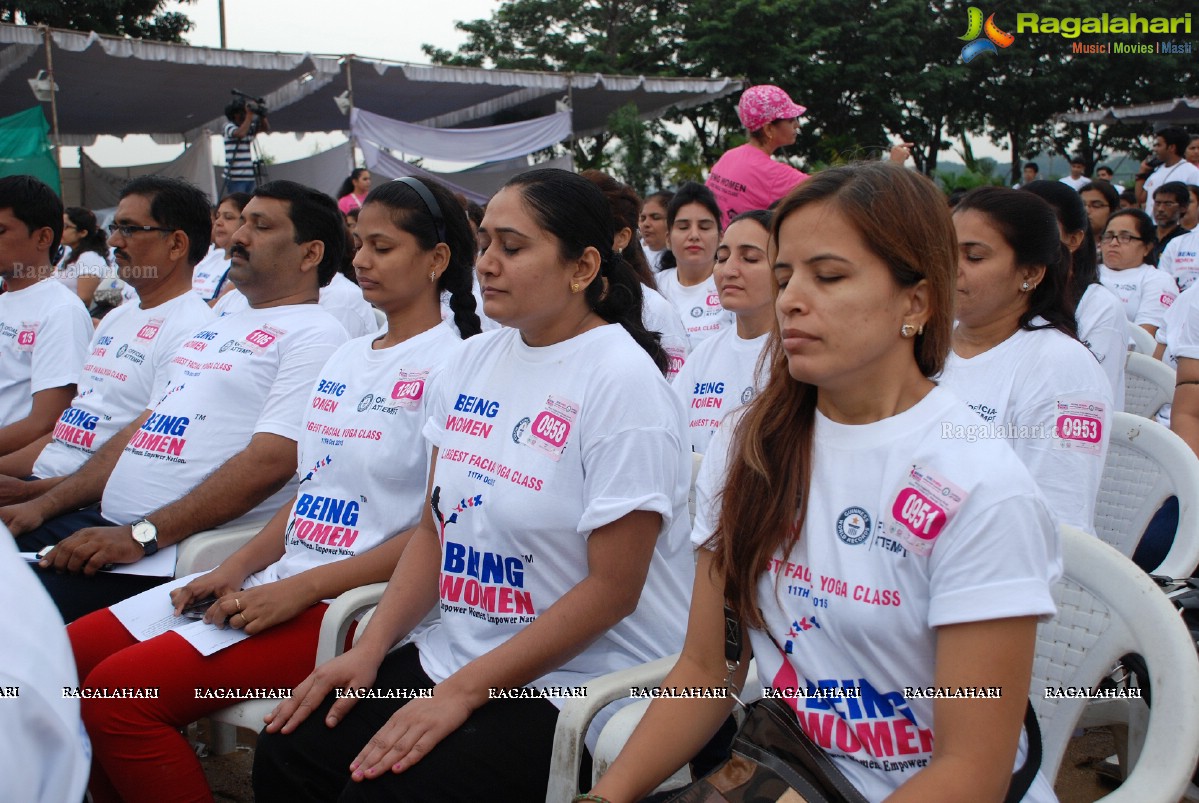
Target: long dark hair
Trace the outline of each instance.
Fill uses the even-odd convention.
[[[421,179],[420,183],[430,192],[439,208],[444,228],[444,240],[451,253],[446,269],[438,279],[437,290],[450,293],[450,308],[454,316],[454,322],[463,340],[482,331],[473,293],[473,260],[475,245],[465,212],[452,193],[436,181]],[[376,203],[388,208],[393,225],[413,236],[423,250],[430,251],[443,241],[434,214],[415,189],[403,181],[395,180],[377,186],[364,198],[363,207]]]
[[[804,522],[812,472],[817,387],[792,378],[778,329],[772,330],[766,348],[770,376],[765,388],[750,404],[735,428],[716,530],[708,546],[714,550],[713,571],[723,578],[725,600],[747,626],[764,627],[757,600],[757,584],[777,550],[787,554],[796,544]],[[940,190],[926,177],[891,164],[872,162],[834,168],[817,173],[793,190],[775,209],[771,226],[771,251],[776,255],[782,222],[800,209],[815,204],[828,204],[858,230],[867,246],[887,265],[897,286],[910,287],[927,279],[931,317],[912,341],[915,363],[926,378],[940,373],[949,350],[952,332],[952,307],[957,266],[956,236]]]
[[[90,251],[98,254],[106,259],[108,254],[107,237],[100,228],[95,214],[89,209],[81,207],[68,207],[65,211],[65,215],[82,235],[82,239],[73,247],[69,256],[64,265],[68,266],[74,264],[83,253]]]
[[[620,253],[630,265],[642,284],[656,290],[656,284],[643,251],[636,239],[637,221],[642,205],[641,199],[632,188],[599,170],[589,169],[579,174],[594,184],[603,192],[609,204],[614,220],[615,228],[617,232],[627,228],[632,236]]]
[[[999,187],[979,187],[967,193],[955,209],[955,214],[973,210],[986,216],[1014,252],[1017,266],[1046,266],[1043,278],[1028,294],[1028,306],[1019,319],[1019,327],[1028,331],[1053,327],[1077,340],[1077,325],[1073,305],[1068,301],[1067,276],[1071,263],[1071,254],[1060,239],[1055,209],[1036,194]],[[1033,324],[1036,317],[1042,317],[1047,323]]]
[[[353,193],[353,181],[358,178],[363,174],[369,172],[368,168],[355,168],[350,175],[343,181],[334,197],[338,200],[347,195]]]
[[[1021,186],[1019,190],[1031,192],[1046,201],[1055,211],[1059,224],[1067,234],[1080,233],[1084,236],[1078,249],[1071,253],[1070,271],[1066,287],[1066,305],[1075,312],[1089,285],[1099,283],[1097,250],[1084,203],[1079,192],[1058,181],[1037,180]]]
[[[659,333],[646,331],[642,321],[642,286],[632,268],[622,255],[613,251],[614,221],[607,199],[595,185],[579,175],[563,170],[542,168],[523,172],[512,179],[504,186],[517,189],[540,226],[559,240],[562,259],[578,260],[588,247],[596,248],[601,257],[599,280],[590,282],[584,293],[588,306],[607,322],[620,324],[649,355],[664,376],[668,367],[668,357],[661,345]]]

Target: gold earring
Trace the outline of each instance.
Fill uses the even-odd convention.
[[[571,282],[571,290],[572,294],[579,292],[580,286],[577,282]]]
[[[913,324],[906,323],[901,326],[901,337],[907,339],[912,337],[917,334],[917,329]]]

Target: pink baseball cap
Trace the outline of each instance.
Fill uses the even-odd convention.
[[[750,131],[756,131],[773,121],[783,119],[793,119],[806,113],[806,107],[794,103],[784,90],[774,85],[757,85],[746,89],[741,96],[738,105],[738,115],[743,125]]]

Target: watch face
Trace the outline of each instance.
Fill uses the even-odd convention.
[[[132,530],[133,538],[140,543],[143,544],[156,540],[157,533],[154,525],[147,521],[139,521],[133,525]]]

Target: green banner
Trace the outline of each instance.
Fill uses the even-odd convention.
[[[61,195],[58,171],[49,135],[49,126],[39,105],[6,118],[0,118],[0,176],[19,175],[32,175],[50,186]]]

